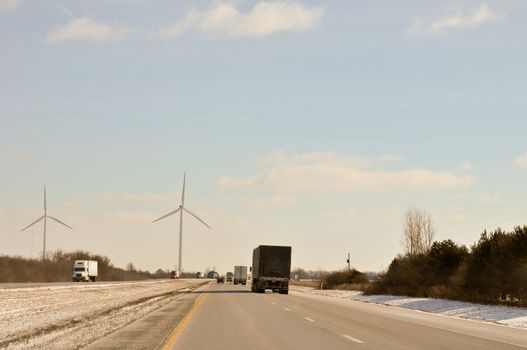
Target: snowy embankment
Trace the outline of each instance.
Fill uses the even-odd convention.
[[[416,298],[400,296],[384,295],[364,295],[358,291],[334,290],[317,290],[312,288],[306,287],[291,286],[291,290],[345,299],[354,300],[385,305],[416,310],[449,316],[463,318],[480,321],[491,322],[504,325],[521,328],[527,328],[527,308],[485,305],[467,302],[428,298]]]
[[[0,288],[0,349],[71,349],[80,348],[119,329],[176,299],[182,294],[191,291],[206,282],[202,280],[179,280],[175,281],[164,280],[127,283],[97,284],[83,284],[64,286],[52,286],[29,288]]]

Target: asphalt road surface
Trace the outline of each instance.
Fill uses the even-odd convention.
[[[203,292],[196,291],[196,301],[165,341],[164,349],[281,349],[477,349],[527,349],[527,331],[503,326],[384,306],[309,294],[290,292],[289,296],[276,293],[255,294],[250,292],[249,287],[226,284],[206,287]]]

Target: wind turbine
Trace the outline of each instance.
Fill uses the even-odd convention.
[[[183,211],[184,211],[192,216],[202,223],[210,229],[212,228],[195,214],[186,208],[184,207],[185,191],[185,182],[186,174],[184,173],[183,187],[182,192],[181,203],[179,208],[151,222],[154,223],[179,212],[180,216],[179,231],[179,243],[178,266],[178,276],[181,276],[182,268],[182,246],[183,224]]]
[[[32,223],[21,230],[21,232],[34,225],[42,220],[44,220],[43,231],[43,247],[42,260],[45,260],[46,246],[46,236],[47,218],[51,219],[65,226],[70,229],[74,229],[58,219],[51,216],[47,214],[46,190],[46,188],[44,185],[44,215],[36,220]]]

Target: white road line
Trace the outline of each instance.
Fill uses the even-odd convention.
[[[287,311],[292,311],[288,308],[284,307],[284,310]]]
[[[355,338],[345,334],[341,336],[347,339],[356,343],[362,343],[360,344],[364,343],[364,342],[356,338]]]
[[[316,321],[308,317],[304,317],[305,319],[311,322],[315,322]]]

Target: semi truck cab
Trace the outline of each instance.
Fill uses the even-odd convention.
[[[72,276],[72,281],[75,282],[91,282],[89,281],[95,282],[98,275],[98,262],[94,260],[76,260],[73,267]]]

